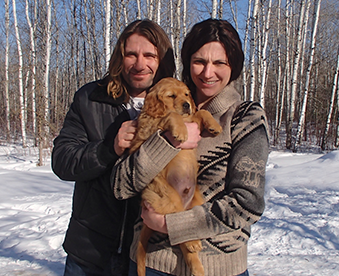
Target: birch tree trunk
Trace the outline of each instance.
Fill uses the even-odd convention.
[[[29,27],[30,33],[31,57],[32,61],[32,130],[35,135],[35,139],[37,139],[36,126],[37,123],[36,118],[36,59],[35,38],[36,25],[37,15],[37,5],[36,0],[34,2],[34,20],[33,25],[30,18],[29,11],[29,7],[28,0],[26,0],[26,4],[25,9],[27,21]],[[37,140],[35,143],[36,144]]]
[[[282,70],[281,55],[280,31],[281,21],[281,14],[280,10],[281,4],[281,0],[278,0],[278,4],[277,23],[277,53],[277,71],[278,69],[277,76],[277,89],[276,100],[275,121],[275,128],[273,141],[274,145],[277,145],[279,137],[281,123],[280,112],[280,110],[284,107],[281,105],[282,99],[280,98],[281,94],[281,75]]]
[[[260,100],[260,103],[263,108],[265,108],[265,95],[266,89],[268,65],[267,64],[267,53],[268,39],[270,20],[270,16],[271,10],[272,0],[269,0],[267,15],[264,32],[264,43],[262,51],[262,68],[261,77],[262,75],[261,83],[261,87],[259,96]]]
[[[180,39],[181,21],[181,0],[179,0],[177,1],[176,12],[176,25],[174,33],[174,47],[175,57],[176,73],[176,77],[179,77],[180,59]]]
[[[254,100],[256,76],[255,69],[255,56],[256,42],[257,28],[258,14],[259,4],[259,0],[255,0],[252,13],[251,21],[252,25],[251,26],[251,35],[250,56],[250,96],[249,100],[253,101]]]
[[[306,78],[304,94],[300,117],[298,126],[297,133],[294,146],[293,145],[293,150],[296,151],[300,144],[301,138],[302,138],[305,120],[307,104],[308,95],[310,83],[311,70],[312,70],[316,44],[316,36],[318,27],[320,8],[321,4],[321,0],[317,0],[317,5],[315,11],[314,20],[314,24],[312,32],[311,48],[310,59],[306,75]]]
[[[161,21],[160,23],[161,19],[161,2],[160,0],[156,0],[156,19],[157,25],[158,23],[160,26]]]
[[[212,9],[211,18],[216,18],[217,16],[217,8],[218,4],[217,0],[212,0]]]
[[[141,5],[140,0],[137,0],[137,19],[140,20],[141,18]]]
[[[170,0],[170,36],[171,44],[174,45],[174,36],[173,32],[174,26],[174,13],[173,0]]]
[[[220,0],[219,8],[218,13],[218,18],[221,19],[223,18],[223,0]],[[236,26],[237,31],[238,30],[238,26]],[[237,25],[237,21],[235,24]]]
[[[235,26],[235,28],[238,32],[238,28],[237,11],[237,3],[238,2],[234,1],[234,6],[233,8],[232,1],[233,0],[229,0],[230,8],[232,15]],[[219,19],[222,19],[222,7],[223,3],[224,2],[220,1],[219,14]],[[251,3],[251,0],[250,1]]]
[[[305,0],[301,0],[301,8],[299,20],[299,25],[297,37],[297,42],[294,60],[292,80],[291,96],[289,105],[290,107],[288,119],[286,129],[287,134],[286,141],[286,148],[290,150],[293,145],[292,136],[293,120],[294,122],[295,112],[296,100],[296,96],[298,81],[298,76],[300,61],[301,54],[300,51],[302,44],[302,32],[304,23],[305,9]]]
[[[252,0],[249,0],[248,3],[248,8],[247,15],[246,26],[244,42],[244,50],[243,48],[244,54],[244,59],[246,63],[247,54],[247,47],[249,28],[250,28],[251,12]],[[247,75],[246,65],[245,63],[243,70],[242,69],[243,81],[243,98],[245,101],[248,100],[247,89],[247,82],[248,84]]]
[[[111,51],[110,50],[110,39],[111,27],[110,29],[111,23],[110,24],[111,14],[111,5],[110,0],[106,0],[105,11],[105,40],[104,38],[105,44],[104,48],[105,52],[105,68],[107,71],[108,67],[110,58]]]
[[[291,9],[292,5],[292,1],[290,0],[286,3],[285,17],[286,19],[285,27],[286,39],[286,45],[285,74],[284,80],[285,84],[282,89],[282,91],[286,90],[286,92],[283,98],[285,99],[286,107],[286,133],[287,137],[291,134],[288,132],[292,130],[288,126],[290,111],[289,111],[291,107],[290,108],[291,87],[290,85],[291,81],[291,66],[290,62],[291,42],[291,30],[290,26],[292,25]],[[287,146],[287,139],[286,140],[286,148]],[[285,105],[282,105],[282,109],[283,107]]]
[[[332,115],[334,108],[335,97],[338,90],[338,84],[339,66],[339,46],[338,49],[337,64],[333,82],[331,98],[329,110],[327,120],[325,129],[322,141],[321,149],[324,150],[325,150],[327,142],[329,129],[332,121]],[[336,140],[338,139],[338,135],[337,134]],[[338,100],[338,105],[339,103],[339,98]],[[339,105],[336,107],[339,108]],[[337,146],[338,146],[337,142],[336,145]],[[338,98],[339,96],[339,95],[337,96]]]
[[[19,66],[18,70],[19,90],[19,97],[20,117],[21,127],[22,143],[23,147],[26,147],[26,123],[24,118],[25,118],[24,100],[23,89],[23,57],[21,43],[18,25],[16,7],[16,1],[12,0],[13,6],[13,10],[14,24],[16,36],[16,41],[18,50]]]
[[[5,0],[5,21],[6,37],[5,58],[5,103],[4,101],[5,107],[5,115],[6,135],[6,139],[8,143],[10,140],[10,111],[9,90],[9,0]]]

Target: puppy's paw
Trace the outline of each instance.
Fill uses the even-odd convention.
[[[215,121],[211,121],[213,122],[208,122],[206,126],[206,128],[209,132],[215,136],[219,135],[222,131],[222,127]]]
[[[195,241],[191,241],[185,242],[185,245],[188,251],[192,253],[201,251],[202,249],[202,245],[200,240],[193,240]]]
[[[176,126],[172,128],[171,133],[175,140],[180,142],[181,143],[185,142],[188,138],[187,130],[185,124],[184,127]]]

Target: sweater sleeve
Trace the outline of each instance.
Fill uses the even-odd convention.
[[[217,240],[219,235],[246,229],[252,224],[258,221],[264,210],[264,201],[265,169],[269,151],[269,145],[264,113],[261,109],[254,118],[262,118],[262,123],[253,124],[253,121],[246,123],[248,127],[246,132],[243,127],[233,138],[233,147],[227,170],[225,188],[223,192],[219,197],[193,209],[179,213],[170,214],[166,215],[166,221],[171,245],[175,245],[190,240],[211,238]],[[243,126],[248,117],[240,120]]]
[[[175,157],[180,150],[173,147],[160,135],[160,131],[158,131],[145,141],[137,151],[130,155],[125,155],[120,158],[113,168],[111,176],[111,184],[116,198],[120,200],[132,197],[141,192],[168,163]]]
[[[84,89],[89,89],[91,88],[84,87],[82,91],[75,92],[74,100],[66,116],[63,127],[54,141],[54,145],[52,153],[52,168],[55,174],[61,179],[68,181],[87,181],[98,177],[104,173],[107,169],[108,165],[114,162],[118,159],[118,156],[109,152],[107,147],[103,146],[103,140],[90,141],[82,117],[82,110],[80,105],[85,105],[88,100]]]

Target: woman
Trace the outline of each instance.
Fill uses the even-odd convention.
[[[147,275],[190,275],[179,248],[178,244],[191,240],[201,239],[203,248],[199,255],[205,270],[205,275],[221,276],[238,275],[248,275],[247,266],[247,243],[250,236],[250,226],[258,221],[264,209],[265,168],[269,146],[265,113],[257,102],[242,102],[239,94],[232,84],[240,76],[244,58],[238,34],[228,21],[209,19],[195,25],[184,41],[182,51],[183,70],[182,78],[191,90],[198,108],[208,110],[223,128],[223,133],[214,138],[202,133],[197,149],[199,165],[198,185],[204,196],[206,203],[189,210],[164,216],[156,213],[150,206],[143,208],[141,216],[146,225],[157,232],[153,235],[148,244],[147,263]],[[114,193],[120,199],[132,197],[143,189],[151,180],[176,154],[185,144],[174,147],[158,132],[148,139],[137,152],[115,166],[111,180],[114,185]],[[142,219],[136,221],[134,239],[131,249],[131,258],[130,275],[136,275],[135,262],[136,243],[141,229]],[[189,142],[199,141],[200,136],[190,131],[192,125],[188,125]],[[167,140],[172,141],[170,136]]]

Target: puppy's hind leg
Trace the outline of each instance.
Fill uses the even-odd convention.
[[[136,255],[137,261],[137,268],[138,276],[145,276],[146,274],[146,256],[148,240],[149,240],[153,232],[153,231],[144,224],[140,233],[140,235],[137,250],[137,257]]]
[[[191,274],[195,276],[204,276],[204,269],[202,264],[199,258],[198,253],[201,249],[201,242],[197,240],[198,241],[192,241],[185,243],[180,244],[180,247],[183,253],[186,263],[189,267],[191,271]],[[197,250],[199,251],[195,251],[191,252],[188,248],[187,243],[191,243],[191,245],[194,243],[200,244],[200,249]]]

